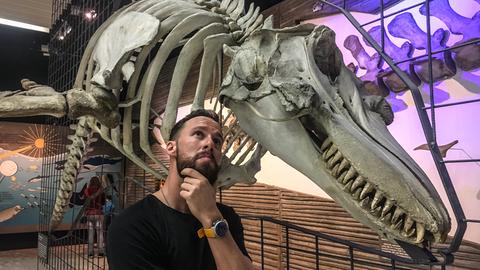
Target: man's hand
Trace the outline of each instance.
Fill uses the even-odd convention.
[[[203,227],[207,228],[211,227],[214,221],[222,218],[222,216],[216,205],[216,192],[214,187],[209,182],[205,176],[204,176],[196,170],[191,168],[186,168],[181,171],[181,175],[185,177],[183,182],[180,187],[181,187],[180,196],[185,199],[191,213],[202,223]]]
[[[186,168],[179,173],[185,177],[181,186],[180,196],[185,199],[191,213],[201,222],[203,227],[207,228],[211,227],[213,222],[218,219],[223,218],[216,205],[215,189],[203,175],[194,169],[190,168]],[[253,270],[254,268],[252,263],[240,250],[230,233],[221,238],[207,238],[218,270]]]

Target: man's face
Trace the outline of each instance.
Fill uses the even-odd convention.
[[[180,131],[177,139],[176,140],[176,157],[177,169],[179,173],[186,168],[192,168],[196,170],[206,177],[212,185],[216,180],[218,174],[221,157],[221,148],[223,140],[219,124],[209,117],[199,116],[188,120]]]

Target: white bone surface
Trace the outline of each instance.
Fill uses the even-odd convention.
[[[101,86],[106,88],[110,88],[106,84],[105,72],[112,72],[122,57],[127,53],[150,42],[157,33],[159,24],[160,23],[158,19],[148,14],[136,12],[129,12],[120,17],[116,20],[107,28],[99,39],[93,53],[93,57],[98,67],[97,72],[93,75],[92,81]]]

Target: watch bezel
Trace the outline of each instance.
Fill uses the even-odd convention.
[[[223,220],[218,220],[214,222],[213,227],[213,229],[215,233],[218,237],[223,237],[228,233],[229,229],[228,222],[227,224],[226,220],[222,219]]]

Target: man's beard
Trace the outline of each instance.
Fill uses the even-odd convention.
[[[191,158],[184,158],[180,157],[179,152],[179,146],[177,141],[177,155],[176,159],[178,175],[182,176],[181,171],[186,168],[191,168],[196,170],[208,179],[209,182],[212,186],[216,182],[219,170],[219,167],[212,154],[211,158],[212,162],[203,166],[198,166],[195,161],[203,154],[197,154]]]

